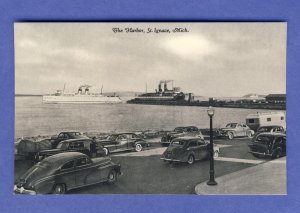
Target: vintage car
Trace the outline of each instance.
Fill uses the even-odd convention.
[[[269,132],[265,133],[260,133],[256,138],[256,140],[249,145],[250,151],[253,155],[253,156],[258,157],[264,156],[265,157],[278,158],[286,155],[286,134],[282,133],[272,133]]]
[[[272,125],[268,126],[262,126],[257,129],[257,131],[254,136],[253,135],[252,141],[255,141],[256,137],[261,133],[265,132],[269,132],[273,133],[274,132],[285,133],[285,131],[283,127],[278,125]]]
[[[36,154],[43,150],[51,149],[52,148],[52,144],[50,140],[45,139],[40,141],[36,141],[27,139],[23,139],[16,143],[15,146],[16,154],[18,157],[27,158],[32,159],[30,160],[35,160]]]
[[[160,159],[164,161],[175,162],[187,162],[188,164],[192,164],[197,160],[208,159],[209,155],[209,143],[198,137],[181,137],[173,139],[171,143],[165,151]],[[214,157],[216,158],[219,156],[220,150],[218,146],[214,144]]]
[[[111,161],[109,157],[91,159],[85,154],[77,152],[67,152],[54,155],[46,158],[32,167],[24,174],[20,178],[14,187],[14,192],[17,194],[46,194],[50,193],[57,194],[63,194],[72,189],[86,186],[103,182],[114,183],[119,175],[121,175],[120,164],[117,164]]]
[[[56,149],[51,149],[40,151],[37,155],[36,160],[39,161],[45,158],[53,155],[56,154],[64,152],[80,152],[92,157],[92,154],[90,150],[90,146],[92,142],[92,139],[70,139],[62,141],[57,145]],[[101,144],[102,143],[97,142],[95,143],[97,152],[95,157],[102,157],[106,156],[106,153]]]
[[[231,140],[235,137],[251,137],[254,135],[254,131],[249,128],[246,124],[240,123],[228,123],[225,128],[221,128],[219,131],[219,136],[217,137],[226,137]]]
[[[104,148],[105,153],[106,151],[106,155],[109,153],[122,151],[131,150],[138,152],[144,150],[142,149],[149,146],[149,145],[146,141],[137,135],[133,133],[117,133],[109,136],[104,140],[99,141],[102,145]]]
[[[67,132],[63,132],[59,133],[56,137],[56,135],[51,137],[52,148],[56,148],[59,143],[59,142],[70,139],[88,139],[88,137],[79,132],[73,131],[65,131]]]
[[[185,127],[177,127],[172,131],[167,132],[162,136],[161,141],[161,145],[164,146],[168,146],[174,138],[188,136],[195,136],[204,139],[202,134],[200,130],[197,127],[193,126],[187,126]]]

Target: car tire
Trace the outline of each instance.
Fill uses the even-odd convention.
[[[214,158],[218,158],[219,156],[219,151],[214,151],[214,155],[213,156]]]
[[[110,153],[109,152],[107,148],[103,148],[105,154],[103,155],[106,156]]]
[[[142,151],[143,148],[141,144],[137,143],[135,146],[135,151],[138,152]]]
[[[228,135],[228,139],[231,140],[235,137],[234,136],[232,132],[229,132]]]
[[[277,149],[279,150],[276,150],[272,157],[273,159],[282,157],[282,153],[281,149]]]
[[[187,163],[191,165],[195,162],[195,159],[193,155],[189,155]]]
[[[109,184],[114,184],[117,178],[117,174],[115,170],[114,169],[110,170],[110,172],[108,174],[108,176],[107,179],[108,177],[107,182]]]
[[[66,190],[66,185],[64,184],[56,184],[53,188],[52,194],[53,193],[54,194],[65,194]]]

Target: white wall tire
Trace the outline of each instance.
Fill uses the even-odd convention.
[[[117,179],[117,175],[115,170],[110,170],[110,171],[107,178],[108,178],[107,182],[108,184],[112,184],[115,183],[116,179]]]
[[[66,186],[63,184],[56,184],[53,188],[53,192],[51,193],[56,194],[65,194],[66,190]]]
[[[109,152],[107,148],[103,148],[105,155],[106,157],[109,153]]]
[[[141,144],[137,143],[135,146],[135,151],[138,152],[142,151],[143,148]]]
[[[232,132],[229,132],[228,135],[228,139],[231,140],[235,137],[234,136]]]
[[[218,151],[214,151],[214,155],[213,156],[214,158],[218,158],[219,156],[219,152]]]
[[[193,155],[190,155],[188,158],[188,159],[187,163],[191,165],[195,162],[195,159]]]

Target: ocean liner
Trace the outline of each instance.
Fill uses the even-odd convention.
[[[78,90],[77,93],[65,93],[65,88],[62,90],[58,90],[53,94],[48,95],[44,95],[42,101],[44,103],[110,103],[108,104],[117,103],[121,103],[122,101],[119,97],[114,95],[112,96],[106,96],[102,94],[102,90],[101,88],[101,93],[91,93],[89,89],[93,86],[87,85],[81,85]]]

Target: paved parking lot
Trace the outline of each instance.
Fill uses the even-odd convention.
[[[199,161],[192,165],[181,163],[171,163],[160,161],[160,156],[166,148],[161,146],[152,139],[152,145],[146,150],[139,152],[121,152],[110,155],[113,161],[121,163],[121,169],[123,174],[114,185],[100,184],[83,188],[70,191],[69,194],[154,194],[194,194],[194,189],[196,185],[209,179],[209,161]],[[217,177],[244,169],[268,161],[267,159],[258,159],[252,156],[248,151],[249,138],[240,138],[232,140],[216,140],[215,142],[220,148],[220,157],[215,162],[215,176]],[[15,161],[15,180],[31,166],[31,163],[27,161]]]

